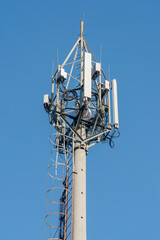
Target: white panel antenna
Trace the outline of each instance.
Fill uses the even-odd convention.
[[[118,103],[117,88],[117,83],[116,79],[113,79],[112,82],[112,92],[113,108],[113,124],[115,128],[115,129],[119,129],[119,125],[118,110]]]
[[[58,71],[57,76],[57,81],[63,82],[64,81],[67,79],[67,74],[63,68],[62,68]]]
[[[85,52],[84,57],[84,97],[86,97],[90,99],[91,99],[91,55],[92,57],[91,53]]]
[[[49,104],[50,106],[49,96],[47,93],[45,96],[44,94],[43,103],[46,113],[47,112],[48,114],[49,110]]]
[[[99,63],[95,63],[92,69],[92,79],[94,80],[99,76],[101,69],[101,64]]]
[[[49,95],[47,93],[45,96],[44,94],[43,103],[44,105],[45,103],[49,104]]]
[[[110,87],[110,84],[108,80],[105,80],[104,84],[105,82],[105,90],[108,91],[109,91]]]

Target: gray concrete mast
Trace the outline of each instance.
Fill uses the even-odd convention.
[[[76,136],[75,140],[74,149],[74,183],[73,190],[74,188],[73,197],[73,240],[86,240],[86,151],[85,146],[80,143]],[[80,77],[81,87],[83,84],[83,54],[83,47],[84,49],[83,40],[83,33],[84,35],[83,26],[83,21],[81,21],[81,51],[81,66]],[[79,135],[83,138],[85,138],[86,137],[85,128],[83,125],[80,125],[78,131]],[[81,88],[80,98],[81,106],[82,104],[83,92],[83,88]]]

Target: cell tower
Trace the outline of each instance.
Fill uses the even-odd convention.
[[[113,138],[119,136],[118,104],[117,93],[117,83],[115,78],[110,82],[107,78],[101,66],[101,62],[97,62],[84,36],[83,25],[83,21],[81,21],[80,34],[75,44],[62,64],[58,65],[58,69],[52,77],[52,84],[51,97],[44,95],[44,108],[49,115],[50,123],[54,128],[55,132],[51,133],[50,137],[51,147],[51,161],[48,167],[48,185],[46,197],[46,209],[45,224],[50,228],[46,231],[43,238],[51,240],[86,240],[86,156],[89,148],[100,142],[107,141],[112,148],[114,145]],[[111,104],[110,97],[112,93],[113,122],[111,122]]]

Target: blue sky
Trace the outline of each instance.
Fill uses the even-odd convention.
[[[17,1],[1,1],[0,14],[0,73],[1,85],[0,89],[1,103],[1,111],[0,124],[1,128],[0,141],[0,157],[1,161],[0,176],[1,187],[0,196],[0,239],[4,240],[10,238],[14,240],[42,239],[43,229],[43,221],[45,213],[45,194],[47,182],[47,169],[50,148],[48,140],[50,129],[48,118],[43,109],[43,95],[50,92],[51,82],[52,60],[56,62],[57,48],[59,49],[59,61],[62,62],[73,45],[79,32],[80,22],[85,12],[85,36],[98,60],[100,56],[100,43],[102,47],[102,67],[107,73],[108,63],[111,67],[111,78],[117,78],[118,88],[120,126],[121,137],[116,140],[115,149],[110,149],[107,144],[100,144],[90,150],[87,159],[87,231],[88,239],[131,240],[160,240],[160,155],[159,138],[160,134],[159,125],[160,114],[159,110],[160,96],[159,98],[160,82],[159,74],[160,62],[159,58],[160,54],[160,2],[155,0],[149,1],[140,0],[136,1],[119,0],[107,1],[69,1],[56,1],[52,0],[44,1]]]

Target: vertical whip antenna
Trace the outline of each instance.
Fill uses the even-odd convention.
[[[100,44],[100,64],[102,61],[102,44]]]
[[[52,77],[53,77],[54,65],[54,61],[53,59],[52,66]]]
[[[108,78],[110,82],[110,63],[108,66]]]
[[[59,64],[59,52],[57,47],[57,67]]]
[[[85,16],[85,12],[83,12],[83,21],[84,23]]]

